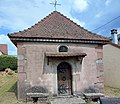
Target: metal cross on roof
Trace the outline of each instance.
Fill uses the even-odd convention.
[[[56,12],[56,9],[57,5],[61,5],[62,4],[57,4],[57,1],[55,0],[55,3],[51,3],[49,4],[54,5],[55,9]]]

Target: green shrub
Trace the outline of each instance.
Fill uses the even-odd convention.
[[[17,68],[17,57],[11,56],[0,56],[0,71],[7,69],[5,68],[11,68],[9,69],[16,70]]]

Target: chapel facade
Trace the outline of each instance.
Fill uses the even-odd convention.
[[[97,92],[103,92],[104,86],[103,73],[103,64],[102,60],[103,56],[103,45],[109,42],[109,40],[99,35],[92,33],[78,25],[62,14],[60,12],[54,11],[35,25],[31,27],[26,30],[11,34],[8,34],[8,35],[12,42],[16,45],[18,54],[18,99],[25,99],[26,95],[26,92],[28,88],[36,86],[41,87],[47,90],[51,95],[56,96],[72,95],[81,94],[81,92],[86,92],[90,91]]]

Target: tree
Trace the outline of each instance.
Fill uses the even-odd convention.
[[[0,56],[0,70],[6,70],[4,69],[9,68],[13,70],[17,70],[17,57],[11,56]]]

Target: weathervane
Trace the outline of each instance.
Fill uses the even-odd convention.
[[[62,4],[57,4],[57,1],[55,0],[55,3],[51,3],[49,4],[54,5],[55,9],[56,12],[56,9],[57,5],[61,5]]]

